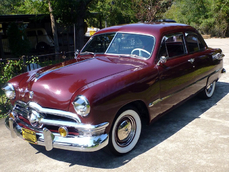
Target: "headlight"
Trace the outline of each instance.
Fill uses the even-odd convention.
[[[7,83],[2,89],[5,93],[6,97],[9,99],[14,99],[16,96],[15,90],[12,84],[11,83]]]
[[[72,103],[77,114],[81,115],[81,116],[85,117],[89,114],[90,110],[90,106],[89,102],[85,96],[79,95],[81,96],[77,96],[74,102]]]

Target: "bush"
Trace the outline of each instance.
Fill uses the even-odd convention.
[[[219,12],[215,17],[215,23],[212,28],[211,33],[212,36],[222,37],[226,37],[226,33],[228,28],[228,24],[226,18],[226,16],[221,12]]]
[[[9,80],[13,77],[23,72],[23,67],[24,67],[22,58],[18,60],[8,60],[6,63],[2,62],[1,66],[3,66],[2,70],[3,70],[0,76],[0,85],[1,87]],[[0,118],[2,118],[4,114],[8,112],[10,107],[10,103],[9,105],[7,98],[6,98],[4,93],[1,89],[0,94]]]
[[[1,66],[3,66],[0,77],[0,87],[1,87],[8,81],[15,76],[24,72],[24,70],[27,65],[27,64],[34,63],[38,63],[38,57],[32,57],[32,59],[25,62],[24,64],[23,57],[19,58],[21,59],[15,60],[7,60],[7,62],[6,63],[2,62]],[[0,92],[0,118],[1,118],[8,112],[10,108],[10,104],[5,96],[4,92],[1,89]]]

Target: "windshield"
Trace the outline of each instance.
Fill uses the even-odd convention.
[[[127,33],[105,33],[107,34],[103,34],[97,35],[91,38],[91,39],[84,48],[81,52],[81,54],[86,53],[104,53],[108,54],[127,55],[133,57],[150,58],[154,46],[155,40],[153,36],[137,34]]]

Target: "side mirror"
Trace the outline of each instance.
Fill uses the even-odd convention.
[[[74,58],[77,59],[77,55],[79,54],[79,50],[77,49],[74,53]]]
[[[165,64],[167,62],[167,58],[165,56],[161,56],[157,64],[159,66],[161,64]]]

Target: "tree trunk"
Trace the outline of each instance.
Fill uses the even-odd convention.
[[[57,31],[55,19],[53,13],[52,14],[53,10],[50,2],[50,0],[48,1],[49,9],[51,24],[51,25],[54,41],[55,49],[55,53],[59,53],[59,45]]]

